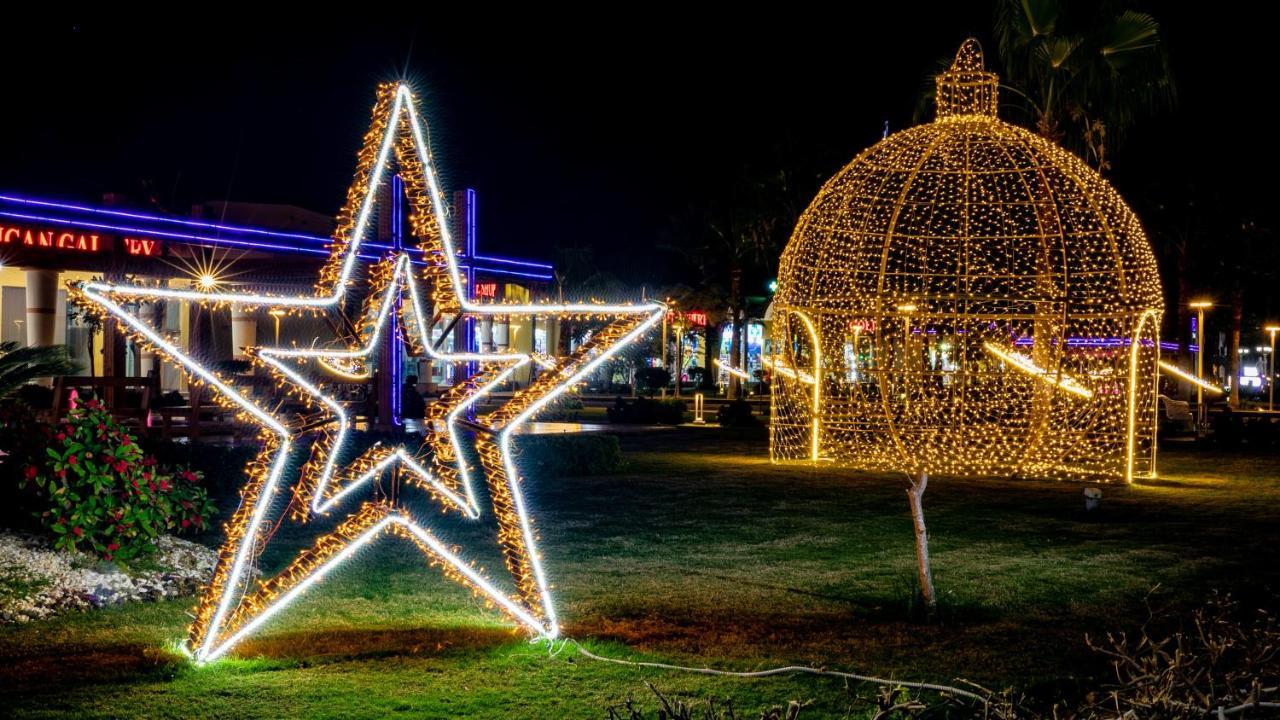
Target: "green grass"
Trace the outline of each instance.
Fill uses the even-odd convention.
[[[1080,486],[1066,483],[932,480],[925,498],[941,612],[935,621],[920,620],[913,604],[913,547],[902,479],[827,468],[770,465],[762,437],[699,429],[623,437],[629,468],[624,476],[531,480],[528,491],[567,635],[605,654],[742,670],[796,662],[911,679],[967,678],[998,688],[1015,686],[1043,700],[1076,696],[1106,674],[1106,664],[1086,649],[1083,634],[1135,626],[1145,617],[1144,598],[1158,584],[1161,601],[1194,608],[1215,587],[1256,598],[1279,585],[1277,505],[1280,500],[1280,458],[1171,451],[1162,454],[1160,482],[1105,489],[1101,513],[1085,516]],[[670,696],[731,699],[747,711],[797,698],[816,702],[801,718],[842,717],[850,702],[842,682],[811,678],[735,680],[607,665],[526,641],[464,591],[442,580],[407,546],[387,542],[368,550],[238,648],[235,658],[197,669],[173,650],[185,627],[192,600],[136,605],[0,629],[0,707],[14,717],[605,717],[605,707],[633,694],[651,709],[646,678]],[[453,535],[466,548],[484,546],[486,529],[467,528]],[[305,537],[285,535],[280,545],[300,544]]]

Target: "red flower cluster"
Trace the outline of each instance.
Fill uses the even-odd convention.
[[[128,435],[96,400],[90,400],[71,411],[50,442],[47,457],[24,468],[24,477],[39,490],[49,507],[38,515],[46,527],[57,536],[57,547],[90,549],[108,560],[125,560],[154,550],[154,539],[163,533],[205,527],[215,508],[201,485],[201,475],[186,468],[169,469],[158,465],[154,458],[143,454],[135,439]]]

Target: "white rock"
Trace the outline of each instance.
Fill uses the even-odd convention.
[[[130,572],[101,563],[93,556],[86,553],[55,550],[48,540],[38,536],[0,530],[0,623],[26,622],[48,618],[59,612],[115,605],[130,601],[155,600],[189,594],[209,580],[216,560],[216,552],[208,547],[170,536],[157,539],[157,551],[150,559],[162,569],[149,572]],[[29,586],[31,591],[20,595],[10,594],[9,589]]]

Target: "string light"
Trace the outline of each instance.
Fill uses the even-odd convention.
[[[1224,393],[1223,389],[1192,374],[1185,371],[1173,364],[1162,360],[1159,365],[1160,369],[1172,375],[1210,392],[1220,394]]]
[[[1092,397],[1093,392],[1071,377],[1060,374],[1055,374],[1048,370],[1038,367],[1032,359],[1023,355],[998,348],[988,342],[983,344],[983,349],[1021,371],[1044,382],[1048,383],[1079,397],[1087,399]]]
[[[172,360],[187,373],[193,385],[206,383],[216,391],[213,399],[260,426],[261,452],[247,467],[241,505],[226,525],[226,540],[189,632],[189,650],[198,663],[218,658],[367,543],[384,534],[412,540],[433,564],[537,636],[556,637],[560,628],[510,448],[511,438],[530,417],[658,323],[667,310],[661,304],[531,303],[476,303],[467,299],[430,151],[411,93],[405,85],[380,85],[371,126],[359,153],[357,169],[314,294],[294,295],[224,291],[216,286],[175,289],[94,281],[70,284],[70,298],[104,317],[116,317],[139,344]],[[278,378],[281,388],[324,410],[328,420],[279,417],[156,332],[127,307],[140,301],[187,300],[206,306],[268,307],[271,315],[338,308],[344,300],[375,201],[375,192],[393,156],[404,184],[411,230],[427,263],[419,271],[406,253],[389,255],[369,269],[370,288],[352,340],[337,348],[254,348],[248,356]],[[473,430],[498,529],[498,540],[516,589],[505,593],[439,539],[397,499],[366,500],[274,576],[254,578],[249,574],[270,535],[267,519],[283,487],[288,455],[301,435],[317,429],[321,432],[293,487],[292,519],[300,523],[339,509],[349,497],[388,470],[401,468],[442,507],[475,519],[481,515],[459,437],[462,414],[530,361],[544,369],[531,384],[468,427]],[[375,446],[339,470],[337,462],[353,424],[341,405],[306,376],[305,365],[313,361],[326,372],[367,378],[367,365],[395,308],[400,307],[402,335],[410,352],[444,361],[478,363],[479,373],[456,384],[427,409],[427,439],[418,453],[403,447]],[[560,360],[518,353],[445,353],[434,350],[427,330],[446,315],[504,315],[523,314],[610,321],[569,356]],[[431,288],[425,299],[419,281]],[[407,289],[410,302],[397,302]],[[425,312],[429,299],[434,315]]]
[[[748,373],[740,369],[721,362],[719,359],[714,359],[713,362],[717,368],[724,370],[730,374],[745,380],[749,380],[751,379]]]
[[[984,69],[980,45],[970,39],[962,45],[951,68],[936,78],[937,119],[892,135],[866,150],[825,184],[801,217],[782,256],[773,309],[771,455],[775,461],[827,459],[865,469],[966,476],[1031,476],[1100,481],[1127,481],[1155,473],[1156,384],[1163,303],[1154,255],[1136,216],[1109,184],[1078,158],[1041,137],[996,118],[998,77]],[[813,385],[799,372],[812,368]]]

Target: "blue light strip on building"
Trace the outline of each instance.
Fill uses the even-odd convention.
[[[169,217],[145,213],[93,207],[84,205],[23,197],[11,194],[0,194],[0,217],[61,226],[77,227],[172,240],[189,244],[328,256],[329,238],[305,234]],[[491,256],[480,256],[475,253],[474,216],[474,190],[468,189],[469,207],[466,263],[459,264],[468,271],[468,278],[474,287],[474,273],[495,274],[545,281],[554,279],[551,264]],[[394,250],[393,244],[366,242],[364,246],[372,249]],[[380,256],[361,253],[360,259],[379,260]],[[504,267],[491,267],[490,263],[531,269],[527,271]],[[232,237],[200,232],[201,229],[218,233],[229,233]],[[410,251],[421,254],[420,248],[410,247]],[[414,260],[415,265],[426,265],[423,260]],[[113,218],[134,222],[112,222]],[[66,214],[49,214],[58,210]]]

